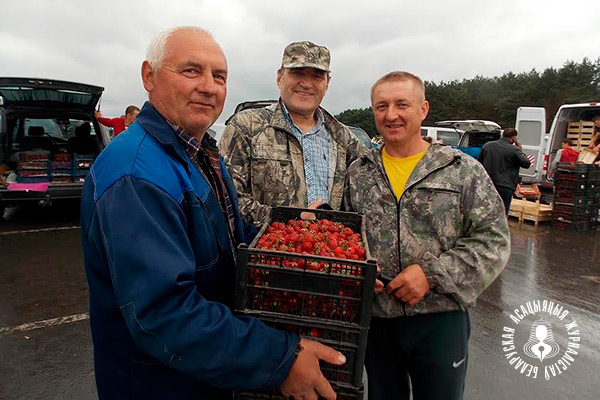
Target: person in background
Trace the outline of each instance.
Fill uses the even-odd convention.
[[[566,138],[561,141],[561,149],[558,150],[550,166],[550,177],[553,177],[556,171],[559,162],[576,162],[579,156],[579,152],[572,148],[573,142],[571,138]]]
[[[530,160],[526,157],[522,150],[522,145],[517,139],[518,131],[513,128],[504,129],[501,139],[484,144],[479,155],[478,159],[483,165],[490,177],[503,201],[505,208],[505,213],[508,214],[513,195],[518,183],[520,168],[529,168],[531,164]]]
[[[281,67],[277,72],[276,81],[280,91],[280,97],[277,103],[264,108],[243,111],[235,115],[227,125],[219,146],[228,170],[231,174],[240,199],[240,212],[245,221],[260,225],[266,221],[270,206],[318,207],[323,201],[338,211],[341,205],[345,173],[348,165],[367,149],[346,126],[342,124],[320,106],[327,91],[330,80],[330,51],[325,47],[307,41],[290,43],[284,50]]]
[[[113,138],[115,137],[128,128],[135,120],[140,110],[137,106],[131,105],[126,108],[124,116],[113,118],[104,118],[99,110],[94,113],[96,118],[102,125],[113,128]]]
[[[90,319],[94,348],[96,383],[100,400],[147,400],[151,399],[206,400],[232,399],[232,390],[278,390],[297,399],[317,400],[318,395],[333,400],[337,396],[319,369],[319,360],[338,365],[345,363],[345,357],[334,349],[291,333],[270,328],[255,318],[234,316],[231,309],[234,297],[235,249],[242,242],[249,243],[257,231],[245,225],[240,218],[235,189],[213,139],[205,133],[221,114],[226,97],[228,68],[224,53],[209,33],[198,27],[178,27],[160,34],[151,41],[142,68],[142,80],[149,99],[126,134],[106,147],[93,165],[84,186],[81,204],[82,242],[90,299]]]
[[[383,273],[376,282],[376,292],[367,346],[366,363],[369,381],[369,400],[408,400],[411,396],[415,400],[462,400],[468,361],[468,343],[470,328],[468,309],[504,268],[510,255],[509,231],[501,200],[486,172],[476,160],[448,146],[427,142],[420,137],[421,124],[429,110],[423,81],[412,73],[398,71],[383,75],[371,88],[371,102],[377,128],[385,143],[352,163],[348,169],[345,187],[344,206],[347,210],[364,214],[369,247]]]

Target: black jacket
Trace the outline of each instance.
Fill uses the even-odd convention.
[[[498,140],[489,142],[484,145],[478,158],[488,173],[495,186],[505,187],[514,190],[518,183],[519,168],[529,168],[531,164],[521,149],[512,144],[505,137]]]

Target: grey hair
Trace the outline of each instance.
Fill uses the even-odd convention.
[[[179,31],[186,30],[190,30],[202,35],[204,35],[214,40],[214,39],[211,33],[202,28],[194,26],[178,26],[159,33],[152,39],[147,48],[146,53],[146,59],[150,66],[151,70],[155,71],[160,67],[165,56],[167,41],[171,35]]]

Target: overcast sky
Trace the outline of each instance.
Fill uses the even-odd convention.
[[[284,47],[292,41],[309,40],[328,47],[332,55],[332,80],[323,106],[334,114],[349,108],[361,108],[369,106],[369,87],[378,77],[392,70],[407,70],[433,82],[470,78],[479,75],[491,77],[511,71],[516,73],[561,66],[567,60],[582,61],[585,56],[593,60],[600,56],[600,0],[502,0],[342,1],[176,0],[104,1],[74,0],[0,0],[0,76],[51,78],[99,85],[105,88],[101,106],[104,116],[119,116],[128,104],[142,105],[146,98],[140,77],[140,68],[148,42],[158,32],[179,25],[197,25],[211,31],[226,53],[230,70],[226,107],[219,121],[224,121],[239,102],[258,99],[276,99],[278,95],[275,78]]]

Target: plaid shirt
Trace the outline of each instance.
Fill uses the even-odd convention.
[[[229,222],[228,227],[230,238],[235,244],[235,222],[232,203],[224,183],[220,165],[219,154],[216,141],[208,134],[204,135],[201,144],[194,137],[188,134],[181,128],[169,123],[174,130],[185,149],[188,155],[194,164],[203,174],[217,195],[225,218]]]
[[[326,128],[322,111],[317,108],[317,123],[312,129],[305,133],[300,130],[293,121],[283,102],[282,107],[286,119],[292,128],[292,132],[298,140],[302,148],[307,189],[307,199],[308,205],[322,197],[324,203],[329,202],[329,189],[328,185],[330,164],[329,155],[330,140],[330,135]]]

